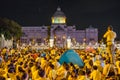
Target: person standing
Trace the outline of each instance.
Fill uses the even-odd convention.
[[[101,80],[102,79],[102,75],[100,71],[99,71],[97,66],[95,64],[93,67],[93,70],[90,75],[90,80]]]
[[[103,37],[106,38],[107,45],[107,49],[108,55],[110,59],[110,63],[113,63],[114,65],[114,41],[116,37],[116,32],[114,32],[112,27],[113,26],[109,25],[106,32]]]

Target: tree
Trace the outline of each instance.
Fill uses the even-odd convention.
[[[9,39],[9,40],[13,38],[15,40],[19,39],[22,34],[21,27],[18,23],[12,20],[5,18],[0,18],[0,34],[2,34],[4,35],[5,39]],[[1,36],[2,35],[0,35],[0,36]]]

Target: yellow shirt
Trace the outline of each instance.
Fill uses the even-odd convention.
[[[67,74],[67,72],[63,66],[61,66],[57,71],[57,80],[60,79],[60,80],[64,78],[66,78]]]
[[[34,67],[31,67],[31,70],[32,76],[33,74],[36,70],[36,66],[32,66]]]
[[[86,76],[82,75],[78,76],[77,80],[86,80]]]
[[[100,71],[96,70],[93,70],[91,74],[90,75],[90,79],[97,80],[101,80],[101,75]]]
[[[40,77],[36,79],[33,80],[48,80],[45,78]]]
[[[116,61],[116,67],[119,68],[120,61]]]
[[[10,80],[15,80],[16,78],[16,74],[14,73],[8,73],[8,76],[12,79]]]
[[[118,74],[120,74],[120,67],[116,69],[118,69]]]
[[[111,64],[106,64],[103,69],[103,75],[107,75],[110,65]]]
[[[53,50],[55,49],[51,50],[51,54],[55,54],[55,50]]]
[[[41,67],[43,70],[46,64],[46,60],[43,58],[41,58]]]
[[[68,78],[68,80],[78,80],[75,78],[70,75]]]
[[[33,80],[39,78],[38,70],[34,71],[32,74],[32,78]]]
[[[116,37],[116,33],[112,31],[108,30],[104,35],[103,37],[107,39],[106,41],[109,43],[107,43],[108,45],[111,44],[111,42],[114,42],[114,40]]]
[[[50,80],[53,80],[51,79],[55,80],[56,76],[56,71],[52,69],[49,71],[49,72],[48,76]]]
[[[11,54],[14,54],[15,52],[15,50],[13,48],[11,51]]]
[[[48,75],[50,70],[51,70],[50,66],[46,66],[45,68],[45,72],[47,76]]]

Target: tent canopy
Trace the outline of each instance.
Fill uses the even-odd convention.
[[[65,62],[68,63],[73,63],[75,65],[76,64],[81,67],[85,66],[84,65],[84,63],[78,54],[79,53],[77,53],[73,50],[68,50],[64,52],[63,55],[62,54],[59,60],[59,63],[62,64]]]

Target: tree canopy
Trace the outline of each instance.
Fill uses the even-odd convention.
[[[10,39],[14,38],[15,39],[19,39],[22,34],[21,27],[18,23],[13,20],[11,20],[7,18],[0,18],[0,37],[2,33],[5,37],[5,39]]]

